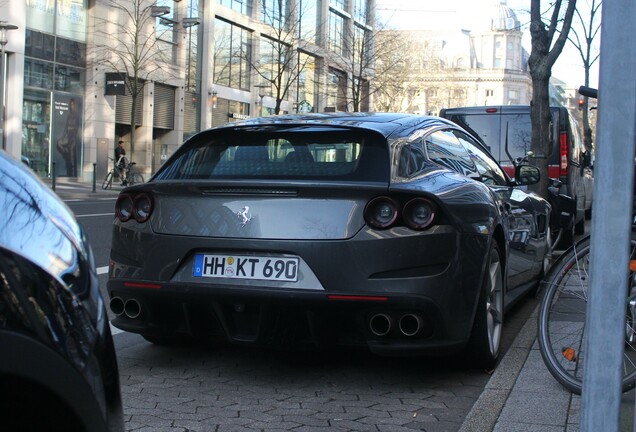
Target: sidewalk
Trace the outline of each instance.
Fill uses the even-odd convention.
[[[523,327],[496,369],[481,395],[462,424],[459,432],[575,432],[580,430],[580,396],[572,394],[560,385],[551,375],[544,364],[536,340],[538,306]],[[624,394],[621,410],[620,432],[632,432],[634,428],[634,390]]]
[[[123,188],[121,185],[113,184],[111,189],[107,189],[105,190],[101,188],[101,182],[95,185],[94,190],[92,182],[86,183],[80,179],[56,178],[54,191],[62,200],[83,199],[116,199],[119,193]],[[46,178],[42,181],[52,189],[53,189],[51,178]]]

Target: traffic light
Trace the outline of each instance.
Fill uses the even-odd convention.
[[[579,98],[581,99],[578,99],[578,108],[579,110],[583,110],[584,105],[584,101],[585,102],[583,98]]]

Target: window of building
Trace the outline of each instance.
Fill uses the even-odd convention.
[[[330,10],[329,13],[328,43],[330,51],[331,51],[337,54],[342,55],[344,51],[344,17],[338,13],[334,10]]]
[[[490,97],[494,96],[494,90],[490,89],[486,89],[488,90],[485,90],[485,95],[486,97]]]
[[[263,96],[275,96],[274,82],[280,83],[280,90],[283,91],[287,84],[291,65],[291,47],[279,41],[264,37],[259,40],[259,56],[257,68],[257,72],[263,79],[263,85],[260,89]]]
[[[358,69],[362,69],[365,68],[371,64],[370,57],[370,45],[366,29],[356,24],[353,27],[353,38],[352,42],[353,48],[353,59],[355,64],[358,65]],[[361,70],[356,70],[357,73],[361,73]]]
[[[339,111],[347,111],[347,102],[346,98],[347,80],[345,73],[331,68],[328,73],[327,94],[327,108]]]
[[[347,0],[330,0],[330,6],[336,7],[342,11],[347,11],[347,8],[348,4]]]
[[[316,68],[317,59],[311,55],[301,52],[299,55],[299,60],[298,93],[297,97],[298,111],[303,112],[316,112],[317,104],[317,93],[316,89],[317,83]]]
[[[298,0],[298,22],[300,23],[298,26],[298,35],[299,39],[314,43],[316,42],[317,28],[320,21],[320,13],[322,0]]]
[[[202,94],[200,87],[201,78],[200,65],[201,60],[198,48],[202,36],[203,26],[192,26],[185,29],[186,59],[186,74],[185,87],[186,91]],[[199,12],[199,0],[188,0],[187,17],[198,17],[202,15]]]
[[[218,4],[225,6],[246,15],[251,15],[251,0],[218,0]]]
[[[157,0],[155,4],[158,6],[164,6],[170,8],[170,13],[156,18],[155,29],[155,34],[157,42],[157,48],[162,61],[173,62],[175,58],[177,41],[177,32],[175,28],[178,20],[177,9],[174,0]]]
[[[495,58],[493,67],[496,68],[501,68],[502,64],[501,63],[501,58]]]
[[[367,18],[367,0],[354,0],[354,19],[362,24],[366,24]]]
[[[216,18],[214,31],[215,35],[214,68],[214,81],[218,84],[246,90],[248,90],[250,85],[249,74],[249,63],[251,56],[251,36],[249,31]]]
[[[52,63],[26,58],[24,66],[24,87],[33,87],[51,90],[53,89],[53,78],[54,64]]]
[[[261,0],[261,20],[265,23],[277,29],[282,29],[284,25],[283,19],[287,14],[287,0]]]

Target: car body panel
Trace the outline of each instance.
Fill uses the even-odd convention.
[[[59,401],[70,410],[86,430],[99,431],[123,431],[123,418],[117,366],[112,338],[103,301],[100,294],[91,249],[81,228],[68,208],[30,170],[0,151],[0,212],[8,227],[0,231],[0,345],[13,347],[0,353],[0,382],[24,383],[34,393],[47,394],[50,402]],[[2,418],[12,424],[16,421],[19,427],[28,427],[29,421],[42,421],[36,407],[32,407],[33,419],[12,418],[25,407],[15,407],[15,411]]]
[[[545,226],[536,220],[548,218],[550,209],[544,200],[516,188],[501,172],[501,185],[493,187],[430,161],[423,162],[418,172],[406,176],[400,172],[401,152],[408,151],[414,140],[436,130],[461,131],[454,123],[437,118],[397,114],[327,114],[310,116],[283,116],[250,120],[204,132],[182,146],[148,183],[127,188],[120,196],[121,202],[135,202],[140,197],[152,197],[153,208],[148,221],[120,218],[114,220],[108,289],[111,298],[123,302],[133,299],[141,305],[140,317],[131,318],[122,310],[112,324],[120,328],[150,336],[172,332],[206,337],[217,336],[238,343],[265,343],[284,340],[314,344],[364,346],[380,354],[427,353],[460,349],[469,338],[492,242],[498,242],[505,255],[508,304],[537,281],[546,247]],[[423,199],[436,209],[435,223],[423,231],[410,228],[402,222],[383,230],[369,226],[365,215],[368,203],[378,196],[389,196],[401,209],[414,198]],[[225,259],[299,260],[296,280],[245,279],[218,273],[202,275],[200,268],[204,256],[213,257],[203,265],[225,265]],[[372,315],[385,312],[397,317],[411,313],[422,314],[425,329],[415,338],[396,335],[388,339],[374,334],[365,326]],[[267,137],[268,163],[256,163],[258,172],[230,162],[241,146],[248,146],[260,136]],[[325,164],[294,171],[278,161],[299,148],[299,141],[310,148],[314,162]],[[320,153],[328,135],[341,144],[359,138],[362,146],[351,152]],[[326,169],[329,163],[355,162],[350,172]],[[522,233],[513,244],[512,229]],[[221,150],[208,150],[206,146],[218,146]]]

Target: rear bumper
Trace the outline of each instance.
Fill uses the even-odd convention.
[[[360,233],[353,238],[341,241],[315,242],[210,240],[209,246],[197,238],[195,250],[187,238],[172,238],[168,252],[130,242],[126,244],[114,240],[108,289],[111,300],[116,299],[120,315],[112,321],[119,329],[149,335],[159,335],[180,333],[202,338],[216,338],[240,344],[335,346],[361,346],[379,354],[396,355],[448,352],[461,347],[469,338],[479,290],[488,236],[462,235],[448,227],[437,227],[433,230],[408,236],[401,232],[384,233],[388,238],[380,239],[368,233]],[[202,251],[232,251],[236,254],[269,252],[292,253],[300,258],[303,275],[297,283],[288,283],[200,278],[192,277],[193,254]],[[375,330],[371,320],[378,316],[388,322],[386,332]],[[128,314],[120,307],[129,302],[140,309]],[[136,247],[149,252],[139,260],[134,260]]]

